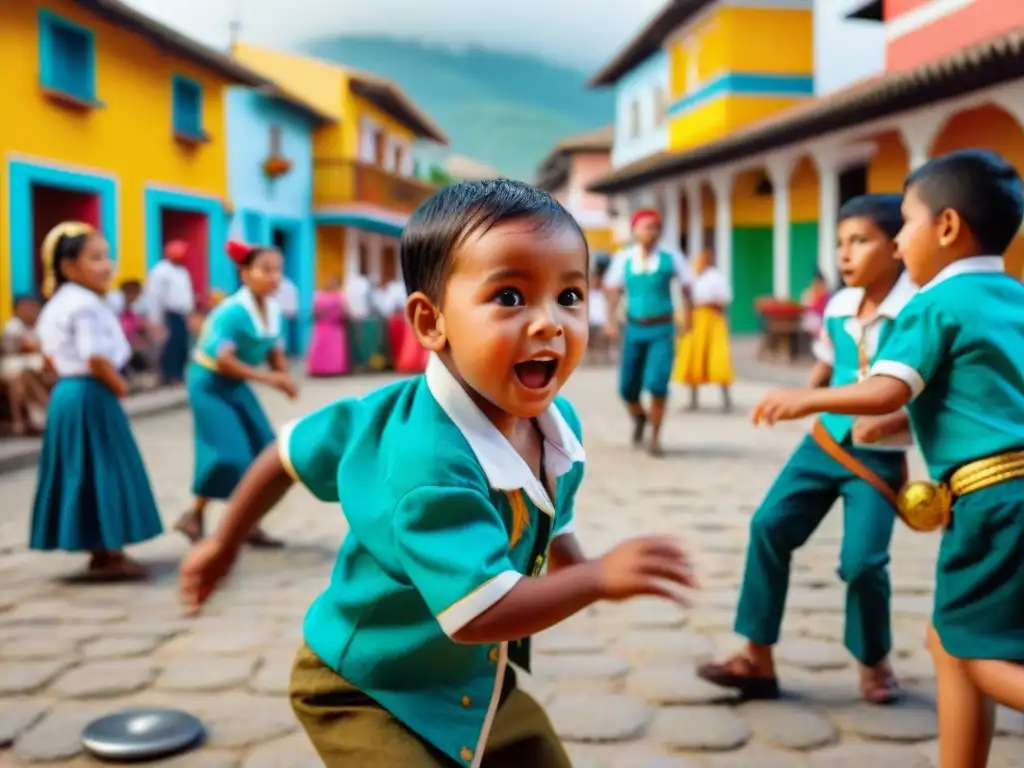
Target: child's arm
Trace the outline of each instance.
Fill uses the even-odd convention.
[[[276,445],[271,445],[261,453],[247,471],[229,500],[224,517],[214,534],[197,544],[184,560],[180,568],[179,587],[181,599],[188,611],[195,612],[206,602],[219,583],[227,576],[243,543],[257,524],[278,502],[292,485],[292,479],[286,470]]]
[[[853,440],[858,443],[873,443],[895,434],[906,432],[909,428],[909,417],[906,410],[901,410],[881,416],[873,416],[861,417],[856,420],[852,429]]]
[[[549,551],[547,568],[549,573],[553,573],[564,568],[588,561],[574,533],[565,533],[555,537],[551,543]]]
[[[839,414],[872,416],[889,414],[902,408],[910,401],[913,393],[908,385],[901,380],[885,375],[875,375],[859,383],[841,387],[810,389],[777,390],[769,393],[754,408],[752,419],[755,424],[771,425],[780,420],[792,420],[823,412]]]
[[[814,389],[829,386],[833,372],[833,366],[829,363],[819,360],[816,361],[809,374],[807,383],[807,387]]]
[[[683,602],[671,585],[692,587],[696,585],[685,554],[673,541],[662,536],[628,540],[602,558],[583,562],[544,576],[522,578],[497,602],[451,635],[454,640],[463,643],[490,643],[517,640],[550,628],[599,600],[619,600],[641,595],[653,595]]]
[[[295,399],[298,394],[298,387],[291,376],[286,355],[282,346],[276,345],[271,350],[268,355],[268,364],[273,372],[277,374],[281,380],[277,386],[291,399]]]

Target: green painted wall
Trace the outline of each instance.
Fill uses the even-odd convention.
[[[797,301],[808,286],[818,267],[818,222],[795,222],[790,224],[790,297]]]
[[[732,266],[732,277],[734,297],[730,315],[730,326],[733,333],[755,333],[759,331],[759,324],[754,305],[755,299],[772,294],[772,261],[773,235],[771,226],[761,227],[737,227],[733,229]]]

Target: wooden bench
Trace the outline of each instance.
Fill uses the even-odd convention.
[[[758,361],[767,361],[793,363],[808,351],[810,346],[810,337],[802,327],[803,307],[797,303],[766,297],[755,301],[755,307],[759,315],[762,332],[757,357]]]

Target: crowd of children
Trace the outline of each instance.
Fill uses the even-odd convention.
[[[282,346],[280,310],[273,297],[281,276],[281,255],[271,247],[231,244],[242,287],[207,317],[186,374],[195,428],[195,506],[178,525],[196,544],[181,568],[180,591],[189,609],[198,610],[230,570],[243,544],[274,545],[258,525],[294,482],[343,510],[350,526],[330,581],[307,615],[291,682],[292,706],[326,766],[570,766],[541,706],[516,686],[514,666],[529,670],[530,637],[597,602],[649,594],[679,601],[696,582],[686,555],[673,540],[654,536],[626,541],[601,558],[587,558],[574,534],[574,501],[586,466],[580,419],[559,392],[585,354],[590,326],[588,251],[580,227],[553,198],[525,184],[502,180],[459,183],[436,194],[413,214],[401,241],[409,331],[429,356],[426,373],[327,406],[286,426],[276,438],[247,381],[263,381],[295,397]],[[840,496],[845,504],[839,575],[847,585],[845,643],[860,666],[860,690],[866,702],[886,705],[900,694],[891,664],[889,545],[897,516],[919,529],[935,516],[944,527],[928,641],[937,671],[941,768],[985,765],[992,733],[993,701],[1024,711],[1024,348],[1024,285],[1004,272],[1001,256],[1024,220],[1024,186],[1012,166],[990,152],[962,151],[933,160],[909,176],[903,196],[867,195],[845,203],[838,218],[838,265],[846,286],[826,304],[809,388],[770,392],[753,410],[758,425],[821,414],[754,514],[735,627],[749,642],[739,655],[700,667],[700,676],[754,699],[780,695],[772,649],[779,637],[791,559]],[[49,299],[36,325],[36,343],[21,354],[42,354],[58,378],[50,396],[31,532],[31,547],[89,552],[97,573],[134,577],[144,571],[123,549],[162,532],[152,489],[119,399],[129,390],[121,374],[132,353],[124,326],[103,298],[113,269],[102,234],[83,224],[67,223],[50,232],[42,249]],[[650,419],[654,454],[674,357],[675,326],[665,286],[679,279],[692,306],[677,366],[691,371],[695,354],[726,388],[732,367],[693,347],[718,343],[730,295],[707,258],[695,269],[655,247],[658,218],[645,211],[634,222],[639,248],[604,274],[610,320],[623,291],[629,296],[621,387],[640,442]],[[905,489],[911,428],[934,481],[924,502]],[[220,527],[204,538],[202,516],[207,499],[227,500]],[[643,387],[653,396],[650,413],[638,405]]]

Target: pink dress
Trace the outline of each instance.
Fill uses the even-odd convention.
[[[421,373],[426,370],[429,354],[428,350],[422,347],[404,316],[400,316],[402,324],[393,326],[397,344],[395,355],[395,368],[398,373]]]
[[[345,325],[346,305],[341,292],[317,291],[314,297],[313,311],[314,321],[312,336],[307,362],[307,371],[310,376],[334,376],[348,373],[350,364],[347,335]]]

